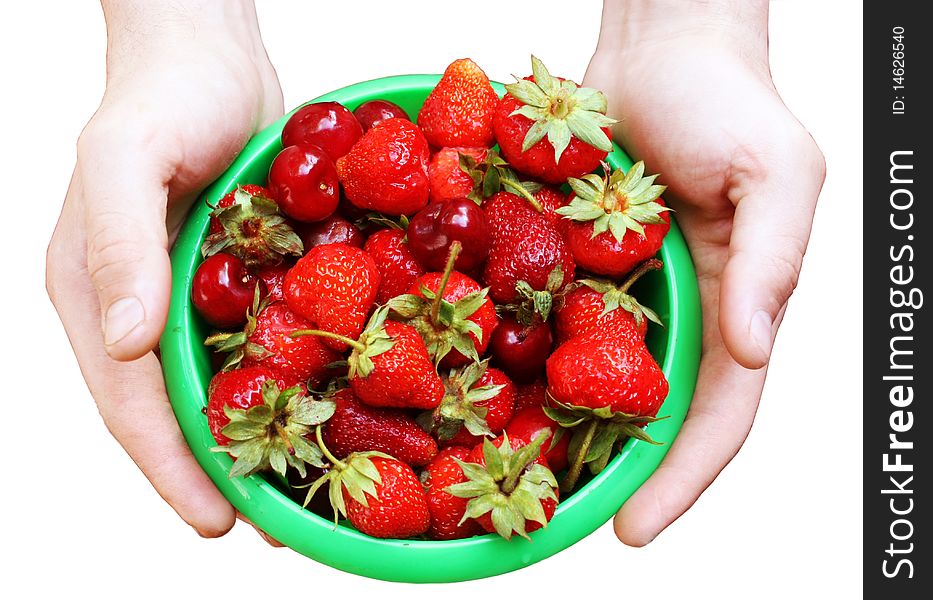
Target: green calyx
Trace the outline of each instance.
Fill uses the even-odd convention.
[[[423,285],[418,288],[422,295],[412,294],[404,294],[391,299],[386,305],[397,319],[414,327],[424,341],[429,355],[436,365],[452,350],[456,350],[473,361],[479,363],[479,357],[472,336],[482,344],[483,332],[481,327],[469,318],[487,302],[488,288],[471,293],[453,303],[444,299],[443,295],[461,248],[460,242],[455,241],[452,245],[441,281],[436,292]]]
[[[642,427],[646,424],[667,418],[628,414],[621,412],[613,412],[610,407],[593,408],[569,405],[558,401],[548,394],[548,405],[543,408],[544,412],[561,427],[572,430],[568,451],[569,470],[560,485],[561,491],[568,492],[574,488],[585,464],[593,475],[602,471],[608,463],[614,448],[630,437],[656,445],[661,444],[653,440]]]
[[[222,226],[222,230],[208,235],[201,247],[202,254],[204,258],[223,251],[242,259],[247,267],[252,267],[280,262],[285,255],[303,256],[303,245],[301,240],[280,212],[275,201],[259,194],[252,195],[239,186],[234,195],[235,201],[230,207],[215,207],[210,216],[216,218]]]
[[[555,306],[559,303],[562,296],[568,290],[563,286],[564,274],[561,265],[557,265],[549,274],[544,290],[536,290],[526,281],[517,281],[515,288],[519,299],[516,303],[498,306],[499,312],[514,312],[519,323],[529,326],[539,317],[541,321],[546,322]]]
[[[508,167],[508,163],[494,150],[490,149],[482,161],[478,161],[470,155],[459,153],[459,168],[473,180],[473,189],[467,197],[478,205],[482,205],[483,201],[504,189],[525,199],[538,212],[542,212],[543,208],[533,194],[540,190],[541,184],[533,182],[521,182],[513,170]]]
[[[376,212],[366,214],[355,222],[356,226],[361,229],[365,228],[367,224],[375,224],[390,229],[403,231],[407,231],[409,224],[409,219],[406,215],[402,215],[395,219]]]
[[[578,283],[586,286],[601,294],[604,303],[604,307],[601,316],[621,308],[633,314],[636,323],[639,327],[645,318],[663,327],[663,323],[656,312],[638,302],[636,298],[628,293],[631,286],[643,275],[649,271],[659,269],[663,267],[662,261],[655,259],[649,259],[637,267],[622,285],[618,287],[610,281],[599,279],[582,279]]]
[[[289,466],[297,470],[303,478],[306,473],[305,464],[324,468],[323,456],[319,446],[307,439],[313,428],[324,422],[334,414],[335,402],[328,400],[317,400],[305,394],[299,385],[280,391],[274,380],[268,380],[263,383],[261,391],[264,403],[244,410],[224,406],[224,412],[231,422],[222,429],[222,434],[231,440],[228,446],[211,448],[216,452],[225,452],[236,458],[228,477],[248,476],[270,468],[284,477]]]
[[[336,528],[340,516],[347,517],[347,508],[343,493],[344,488],[353,500],[364,506],[370,505],[367,497],[378,498],[378,486],[382,484],[381,475],[371,459],[377,457],[396,460],[390,455],[375,451],[354,453],[342,460],[331,454],[324,444],[321,434],[321,427],[317,426],[315,433],[318,445],[331,466],[326,474],[319,478],[309,487],[303,506],[307,506],[317,491],[325,484],[329,484],[329,500],[334,510],[334,524]]]
[[[214,347],[214,352],[229,353],[221,367],[221,371],[228,371],[239,366],[245,357],[256,361],[260,361],[274,354],[262,346],[249,340],[250,336],[254,333],[257,325],[257,317],[269,304],[268,299],[261,299],[258,283],[254,292],[252,305],[247,314],[247,322],[242,331],[235,333],[215,333],[205,339],[204,345]]]
[[[661,213],[671,210],[656,201],[667,187],[653,184],[658,175],[644,176],[645,167],[643,161],[639,161],[625,174],[620,168],[608,175],[589,174],[580,179],[569,178],[568,183],[575,193],[574,199],[566,206],[560,208],[555,211],[565,218],[580,222],[593,222],[592,238],[609,230],[620,244],[627,231],[631,230],[644,237],[644,224],[664,224]],[[604,172],[609,173],[608,165],[604,165]]]
[[[290,333],[290,337],[299,337],[310,335],[334,339],[350,346],[353,350],[347,360],[349,379],[367,377],[374,369],[373,358],[387,351],[393,347],[395,341],[385,330],[385,323],[389,310],[388,306],[381,306],[374,312],[358,340],[354,340],[345,336],[321,330],[301,330]]]
[[[474,362],[460,369],[451,370],[448,376],[443,378],[446,390],[445,395],[438,407],[431,411],[422,412],[416,420],[426,431],[435,435],[442,440],[451,440],[463,427],[472,435],[494,437],[486,420],[488,409],[476,404],[496,397],[505,386],[501,384],[475,387],[487,370],[489,359],[480,362]]]
[[[515,78],[516,82],[505,86],[507,91],[525,105],[511,113],[525,116],[534,122],[523,140],[522,152],[526,151],[545,137],[554,149],[556,164],[572,138],[576,138],[591,146],[608,153],[612,150],[612,142],[602,129],[619,122],[606,116],[607,100],[603,92],[590,88],[583,88],[568,80],[561,81],[551,75],[540,60],[531,56],[533,80]]]
[[[543,432],[531,443],[513,451],[506,434],[498,448],[487,438],[483,443],[483,454],[486,465],[465,462],[455,459],[468,480],[448,487],[444,491],[456,497],[469,499],[461,523],[470,518],[477,518],[489,513],[496,532],[505,539],[511,539],[514,532],[528,540],[526,523],[530,520],[546,526],[548,521],[541,501],[548,499],[557,502],[557,482],[551,470],[540,464],[531,464],[541,455],[541,448],[548,435]]]

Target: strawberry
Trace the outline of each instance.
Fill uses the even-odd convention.
[[[641,425],[653,421],[668,392],[668,381],[641,339],[631,334],[598,332],[573,337],[562,345],[548,358],[546,366],[551,407],[545,408],[547,415],[563,426],[575,429],[571,443],[570,469],[560,487],[566,492],[574,486],[584,464],[595,474],[604,468],[617,441],[629,436],[654,444]]]
[[[484,205],[488,226],[494,235],[482,278],[490,289],[489,294],[494,301],[500,303],[514,303],[521,295],[516,286],[520,282],[525,282],[527,290],[556,292],[573,280],[575,269],[574,259],[557,229],[545,216],[522,204],[519,198],[511,194],[497,194]]]
[[[553,472],[560,472],[568,467],[567,452],[570,439],[570,435],[564,435],[565,430],[560,427],[557,422],[550,418],[541,406],[533,406],[516,412],[505,429],[510,439],[514,439],[527,444],[532,442],[542,432],[547,432],[547,436],[542,447],[544,457]]]
[[[397,229],[385,229],[374,232],[367,240],[363,248],[372,258],[382,276],[376,297],[376,302],[381,305],[386,303],[393,298],[406,292],[415,282],[425,272],[409,249],[406,231]]]
[[[670,226],[669,210],[659,197],[666,187],[653,184],[657,175],[644,177],[644,162],[638,161],[626,174],[620,169],[602,177],[591,173],[580,179],[572,178],[568,180],[574,192],[568,205],[555,211],[564,217],[561,221],[560,228],[575,259],[580,266],[592,272],[613,277],[622,277],[638,264],[657,253]]]
[[[467,499],[452,496],[444,490],[449,486],[468,481],[456,460],[465,461],[470,452],[470,448],[459,446],[452,446],[442,449],[431,463],[426,466],[420,478],[426,491],[431,520],[431,524],[427,532],[428,538],[436,540],[449,540],[467,538],[478,534],[482,531],[476,522],[470,519],[462,521],[467,505]]]
[[[263,281],[267,291],[264,299],[269,302],[284,301],[284,294],[283,290],[285,277],[291,265],[284,264],[274,265],[264,266],[257,271],[257,276]]]
[[[541,61],[532,55],[533,75],[506,86],[507,93],[498,104],[493,120],[495,135],[504,157],[515,169],[548,183],[562,184],[570,177],[580,177],[594,170],[612,149],[609,126],[617,122],[606,116],[607,101],[602,92],[588,88],[581,88],[571,81],[551,76]]]
[[[296,330],[312,328],[312,324],[290,310],[284,302],[262,303],[254,306],[243,331],[235,334],[219,334],[209,337],[205,344],[217,346],[216,351],[230,353],[223,367],[229,369],[238,366],[246,367],[260,365],[272,370],[278,379],[287,387],[302,383],[314,388],[330,377],[331,371],[328,366],[342,358],[338,352],[328,347],[321,339],[314,337],[291,338],[290,334]]]
[[[281,263],[285,255],[301,256],[303,249],[301,240],[280,212],[278,206],[264,187],[249,184],[241,186],[221,199],[211,212],[209,232],[201,247],[202,255],[206,257],[222,252],[237,256],[250,268],[265,265]]]
[[[471,451],[466,461],[457,461],[468,481],[449,486],[445,490],[452,496],[469,499],[462,522],[471,517],[487,532],[494,532],[507,539],[511,539],[513,532],[528,539],[528,533],[546,525],[555,511],[559,495],[557,483],[540,451],[546,435],[542,434],[531,443],[509,439],[506,434],[493,441],[486,439]]]
[[[313,428],[324,422],[334,413],[333,402],[312,400],[301,385],[282,390],[269,369],[256,366],[216,374],[212,379],[208,389],[207,419],[212,433],[219,446],[213,450],[228,452],[235,460],[228,477],[247,476],[262,470],[273,469],[284,477],[288,466],[294,467],[302,477],[306,474],[305,465],[324,467],[323,456],[317,445],[307,439]]]
[[[546,402],[546,398],[547,382],[542,377],[528,384],[516,384],[516,395],[515,412],[516,414],[527,408],[540,406],[544,406]]]
[[[468,197],[474,191],[474,184],[470,175],[461,168],[461,155],[469,157],[476,162],[484,161],[487,152],[487,148],[449,147],[444,147],[433,155],[428,166],[428,174],[430,186],[430,203],[438,203],[450,200]]]
[[[430,522],[427,497],[419,479],[409,465],[381,452],[356,452],[341,460],[336,458],[324,444],[318,427],[318,442],[324,454],[332,464],[326,475],[317,480],[309,489],[304,504],[308,505],[317,490],[325,484],[329,485],[329,498],[334,511],[335,526],[340,515],[344,515],[362,533],[379,538],[406,538],[420,535],[428,529]]]
[[[446,393],[438,408],[419,416],[418,422],[437,437],[440,443],[445,446],[454,445],[473,446],[481,441],[482,436],[493,437],[500,434],[512,417],[514,411],[516,387],[503,372],[494,368],[488,368],[488,360],[475,362],[458,370],[453,370],[443,379]]]
[[[329,395],[335,403],[335,413],[325,424],[322,430],[323,440],[336,456],[348,456],[354,452],[371,451],[385,452],[414,467],[423,466],[430,462],[438,452],[437,442],[404,412],[395,409],[377,408],[370,407],[360,402],[351,389],[344,388]],[[310,337],[301,339],[316,339]]]
[[[556,314],[555,321],[558,345],[576,336],[599,332],[605,332],[615,335],[631,331],[639,339],[645,339],[648,319],[662,326],[660,318],[653,310],[640,304],[628,291],[632,284],[649,270],[662,268],[663,262],[651,258],[632,273],[623,285],[617,286],[610,281],[590,279],[577,281],[580,285],[564,295]]]
[[[452,270],[460,249],[460,243],[454,241],[444,273],[429,273],[418,278],[407,294],[392,299],[388,305],[395,315],[415,328],[424,340],[429,356],[442,367],[449,368],[477,361],[488,345],[490,337],[497,324],[496,313],[492,301],[487,298],[488,289],[482,289],[472,278]]]
[[[382,122],[365,133],[346,155],[336,161],[337,173],[347,199],[357,207],[390,215],[414,214],[428,203],[429,189],[427,166],[429,155],[429,147],[420,129],[409,121],[401,118],[391,118]]]
[[[314,335],[337,340],[351,347],[352,351],[348,359],[350,385],[357,397],[369,406],[432,409],[439,404],[444,394],[444,386],[429,357],[423,341],[413,326],[393,321],[387,321],[388,307],[381,307],[375,311],[369,322],[357,340],[330,332],[318,330],[301,330],[291,334],[295,337]]]
[[[448,66],[440,80],[424,102],[419,112],[417,121],[429,143],[436,147],[455,146],[490,147],[495,143],[492,120],[499,99],[488,78],[481,68],[469,58],[455,60]]]
[[[338,335],[355,338],[360,335],[380,284],[380,273],[371,257],[361,249],[344,244],[329,244],[313,248],[294,265],[285,278],[284,289],[285,300],[291,310],[312,323],[316,327]],[[324,342],[334,350],[343,351],[346,347],[337,340],[329,339]]]

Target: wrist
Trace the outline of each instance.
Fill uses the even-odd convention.
[[[267,61],[261,38],[253,0],[102,0],[108,38],[107,59],[108,85],[125,72],[129,75],[138,68],[138,63],[152,64],[153,57],[171,55],[173,51],[194,46],[204,46],[216,53],[236,51],[252,59]]]
[[[601,28],[596,52],[611,52],[615,53],[678,40],[701,40],[705,43],[736,47],[744,53],[760,54],[767,60],[768,0],[604,0]]]

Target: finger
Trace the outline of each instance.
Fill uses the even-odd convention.
[[[615,533],[624,544],[638,547],[646,545],[690,507],[740,449],[752,425],[765,377],[765,369],[753,371],[738,365],[721,345],[705,354],[702,360],[694,398],[681,430],[665,458],[654,473],[623,506],[614,519]]]
[[[78,190],[84,211],[87,240],[87,268],[98,297],[102,320],[100,324],[107,353],[117,360],[131,360],[141,357],[155,346],[165,325],[170,287],[170,269],[166,228],[167,180],[161,173],[163,166],[151,151],[152,142],[150,133],[93,121],[85,130],[79,143],[78,171],[82,188]]]
[[[241,513],[237,511],[236,518],[251,526],[266,543],[275,548],[282,548],[286,546],[269,535],[250,521],[250,520]]]
[[[214,537],[225,534],[235,523],[234,511],[196,462],[181,433],[167,398],[158,359],[151,353],[131,362],[116,361],[104,351],[97,292],[91,284],[83,259],[83,237],[80,233],[84,214],[75,204],[76,187],[74,182],[49,249],[47,275],[49,291],[69,338],[85,379],[107,427],[159,493],[185,521],[204,537]]]
[[[730,246],[730,256],[723,272],[719,323],[725,345],[738,363],[750,369],[761,368],[769,359],[776,329],[775,322],[777,314],[786,303],[795,287],[808,241],[816,202],[822,185],[825,169],[822,156],[811,141],[801,150],[799,145],[793,148],[796,153],[788,164],[777,167],[762,181],[739,182],[735,192],[737,199]]]

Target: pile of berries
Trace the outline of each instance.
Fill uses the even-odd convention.
[[[419,111],[416,125],[400,107],[383,100],[366,102],[352,112],[334,101],[304,105],[282,129],[283,149],[271,164],[266,186],[244,184],[214,205],[192,289],[193,305],[216,332],[206,340],[224,358],[208,388],[207,421],[220,450],[234,457],[231,478],[266,471],[279,473],[304,505],[319,511],[322,499],[360,531],[375,537],[450,540],[494,531],[507,539],[547,525],[562,494],[571,493],[584,469],[597,474],[628,436],[650,441],[642,426],[654,419],[669,390],[667,380],[644,344],[647,323],[659,317],[628,294],[632,282],[661,263],[655,259],[671,219],[660,196],[663,189],[639,162],[627,172],[611,172],[604,161],[612,148],[604,94],[554,76],[532,56],[533,74],[510,85],[500,100],[483,71],[468,58],[452,62]]]

